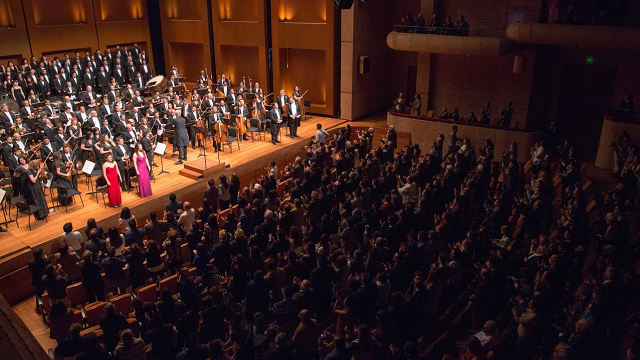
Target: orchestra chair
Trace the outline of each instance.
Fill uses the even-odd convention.
[[[307,116],[307,115],[310,111],[311,113],[311,100],[309,99],[303,99],[303,108],[305,112],[304,117],[305,115],[305,121]]]
[[[68,297],[71,307],[75,307],[79,305],[83,305],[87,302],[86,293],[84,288],[80,282],[67,286],[67,291]]]
[[[172,275],[170,276],[165,278],[159,281],[159,290],[162,291],[167,288],[171,293],[172,295],[177,293],[178,287],[178,275]]]
[[[240,145],[238,136],[238,132],[237,128],[229,126],[227,132],[227,137],[225,142],[222,142],[221,147],[222,151],[224,151],[224,147],[225,143],[228,146],[232,154],[232,143],[236,141],[238,148],[239,151],[240,149]]]
[[[102,195],[103,203],[105,208],[107,207],[105,197],[105,195],[108,195],[107,183],[105,177],[102,175],[96,179],[95,184],[95,194],[99,193]],[[96,203],[98,203],[98,198],[96,195]]]
[[[80,197],[83,208],[84,206],[83,200],[81,194],[78,190],[71,188],[72,189],[67,189],[61,186],[57,186],[58,196],[58,206],[60,206],[60,198],[65,199],[65,209],[68,214],[68,207],[69,199],[70,199],[75,202],[75,196],[77,195]]]
[[[26,202],[26,201],[25,197],[21,195],[19,196],[11,196],[11,191],[7,191],[6,198],[5,202],[6,201],[9,205],[8,214],[9,212],[9,219],[11,222],[11,207],[16,205],[17,202]]]
[[[125,171],[128,171],[130,182],[131,184],[135,184],[135,186],[138,192],[138,196],[139,194],[139,186],[138,175],[137,175],[135,167],[131,166],[128,170]]]
[[[157,287],[155,283],[149,285],[143,286],[137,289],[136,292],[136,297],[143,301],[144,302],[149,302],[154,303],[157,299]]]
[[[16,202],[16,224],[19,229],[18,219],[18,215],[19,213],[28,214],[28,225],[30,232],[31,230],[30,221],[31,215],[37,212],[38,212],[39,208],[37,205],[28,205],[26,202],[22,201],[18,201],[20,202]],[[45,220],[47,223],[47,219],[45,216]]]
[[[250,118],[249,121],[249,125],[250,125],[247,129],[247,131],[251,133],[252,141],[255,141],[254,137],[254,133],[258,133],[258,137],[260,141],[264,133],[261,129],[261,127],[260,120],[256,118]]]
[[[122,314],[127,315],[132,311],[132,296],[128,293],[111,297],[109,300],[115,307],[117,312]]]
[[[44,186],[49,189],[50,197],[52,204],[55,210],[55,204],[53,198],[53,189],[56,188],[57,190],[58,183],[57,185],[57,181],[53,180],[53,173],[47,172],[44,173],[47,175],[47,180],[43,182]]]
[[[89,304],[83,308],[82,313],[83,311],[83,317],[86,327],[90,327],[94,326],[99,325],[100,321],[100,317],[104,314],[104,308],[107,303],[103,301],[100,301]]]

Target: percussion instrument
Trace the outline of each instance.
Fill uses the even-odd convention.
[[[165,91],[167,89],[167,85],[168,83],[166,79],[163,75],[159,75],[155,77],[150,79],[147,83],[145,87],[150,90],[154,91],[161,92]]]

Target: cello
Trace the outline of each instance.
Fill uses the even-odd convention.
[[[202,115],[200,114],[199,118],[196,120],[195,125],[195,126],[203,128],[206,126],[204,126],[204,122],[202,119]],[[197,133],[196,135],[196,139],[197,139],[199,143],[203,140],[205,139],[205,135],[201,133]]]
[[[214,140],[219,144],[226,141],[227,137],[227,133],[228,125],[222,123],[222,121],[219,121],[216,125],[216,133],[214,136]],[[230,119],[230,115],[223,115],[223,119],[224,118]]]

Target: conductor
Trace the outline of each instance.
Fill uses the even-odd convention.
[[[173,120],[173,127],[175,131],[175,141],[179,151],[179,157],[178,162],[174,163],[177,165],[181,164],[187,160],[187,149],[189,142],[189,138],[186,127],[186,119],[182,115],[180,110],[176,111],[176,116]]]

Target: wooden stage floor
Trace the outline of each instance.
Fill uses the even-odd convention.
[[[105,229],[116,224],[122,206],[128,206],[140,220],[144,221],[151,210],[157,210],[160,217],[169,193],[176,192],[180,200],[186,200],[186,196],[192,197],[192,193],[200,194],[206,187],[206,179],[194,180],[178,174],[185,165],[175,165],[178,156],[171,157],[171,145],[167,145],[167,153],[163,157],[164,170],[169,174],[160,174],[160,158],[156,155],[155,163],[159,165],[153,169],[157,179],[152,184],[153,196],[141,199],[134,190],[122,194],[123,204],[118,208],[104,207],[101,194],[97,195],[98,199],[90,194],[90,190],[81,176],[78,182],[84,204],[84,208],[77,196],[75,203],[70,203],[67,214],[64,207],[57,208],[51,212],[47,222],[31,219],[31,231],[27,226],[27,215],[19,215],[19,229],[14,221],[8,224],[8,232],[0,234],[0,277],[25,265],[31,257],[31,249],[43,245],[45,253],[49,254],[56,251],[63,225],[68,222],[72,222],[75,228],[83,233],[87,218],[93,217]],[[300,138],[292,139],[286,136],[285,130],[281,130],[281,144],[273,145],[268,134],[265,139],[253,141],[249,140],[240,143],[240,151],[235,144],[232,154],[226,146],[224,153],[220,153],[220,161],[226,164],[226,170],[208,175],[217,177],[225,171],[239,173],[243,186],[263,173],[263,168],[269,161],[278,159],[283,165],[293,160],[290,155],[299,153],[315,134],[317,122],[321,122],[326,130],[335,130],[345,124],[345,120],[330,118],[309,116],[297,131]],[[218,157],[209,141],[207,151],[207,167],[218,165]],[[202,158],[198,159],[199,150],[188,147],[188,163],[202,163]],[[52,207],[51,198],[47,189],[46,194],[47,200]],[[15,220],[16,213],[14,207],[10,216]],[[201,202],[192,201],[198,207]],[[201,189],[197,191],[192,186],[196,186]],[[185,192],[190,187],[191,191]]]

